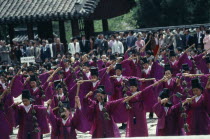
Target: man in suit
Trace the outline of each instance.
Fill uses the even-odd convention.
[[[193,44],[193,38],[190,34],[189,29],[186,29],[183,36],[182,35],[183,45],[183,49],[186,49]]]
[[[82,39],[79,43],[81,51],[82,52],[89,53],[90,49],[90,43],[87,39],[86,41],[86,38],[84,34],[82,37]]]
[[[59,53],[61,56],[64,54],[64,45],[60,42],[60,38],[56,38],[55,41],[55,43],[53,45],[53,57],[56,58]]]
[[[46,41],[44,40],[42,41],[41,54],[41,58],[42,62],[45,62],[46,57],[48,59],[52,58],[51,57],[50,49],[47,45],[46,47]]]
[[[197,28],[196,29],[196,33],[194,35],[194,42],[196,46],[196,48],[204,49],[204,47],[203,40],[205,35],[202,33],[200,27],[199,27]]]
[[[128,48],[131,47],[135,46],[135,41],[136,43],[137,39],[133,34],[135,33],[132,31],[130,31],[128,37],[127,36],[126,41]]]

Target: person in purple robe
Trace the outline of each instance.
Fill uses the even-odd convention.
[[[52,83],[48,83],[48,87],[47,85],[45,89],[44,84],[43,86],[39,86],[37,85],[37,81],[36,76],[32,75],[25,81],[31,80],[30,81],[30,83],[27,82],[25,86],[25,84],[22,85],[26,87],[24,88],[30,90],[31,93],[35,101],[32,103],[35,105],[44,105],[44,101],[46,101],[52,97],[52,93],[53,93],[52,89],[51,85],[52,87]]]
[[[183,127],[183,122],[181,118],[181,111],[180,104],[173,105],[171,101],[169,100],[170,94],[170,90],[166,88],[164,88],[160,93],[159,98],[158,96],[158,101],[153,107],[153,109],[158,118],[158,121],[156,129],[156,135],[159,136],[173,136],[184,135],[185,133]]]
[[[131,108],[127,110],[128,114],[127,124],[126,133],[126,137],[137,137],[148,136],[148,131],[146,117],[146,111],[149,111],[146,109],[151,109],[153,105],[157,102],[155,98],[154,90],[155,90],[154,84],[153,84],[144,89],[140,95],[138,95],[128,102]],[[127,92],[128,96],[134,95],[138,93],[138,83],[136,79],[137,78],[131,78],[132,79],[129,79],[130,88],[129,86],[130,91]],[[157,81],[156,83],[158,83]]]
[[[182,93],[182,88],[180,84],[180,79],[176,77],[173,77],[173,70],[170,65],[171,64],[165,64],[164,67],[165,74],[163,75],[167,77],[167,80],[166,80],[158,85],[156,93],[157,98],[159,94],[157,93],[159,92],[165,88],[169,89],[170,91],[171,100],[173,104],[177,104],[179,102],[179,98],[175,97],[177,96],[171,96],[177,93],[178,92]]]
[[[72,139],[76,139],[77,137],[76,131],[74,130],[78,130],[82,132],[85,132],[91,129],[88,122],[81,111],[81,106],[80,101],[78,96],[75,97],[76,107],[76,113],[75,111],[73,118],[71,115],[69,102],[64,101],[63,103],[62,101],[62,105],[59,111],[60,111],[60,118],[56,117],[53,113],[51,108],[49,106],[48,111],[48,118],[52,127],[51,138],[52,139],[68,139],[66,138]]]
[[[0,129],[0,134],[2,139],[7,139],[11,138],[9,136],[12,132],[12,125],[11,125],[7,116],[5,112],[4,111],[4,105],[1,101],[0,104],[0,124],[1,122]]]
[[[106,95],[104,86],[100,86],[102,85],[98,86],[96,92],[95,90],[96,96],[96,101],[95,101],[89,98],[92,97],[93,93],[93,92],[88,93],[84,99],[83,100],[82,106],[82,110],[85,115],[91,124],[91,128],[90,133],[92,134],[92,138],[105,138],[120,137],[119,129],[118,128],[113,118],[113,116],[112,114],[117,110],[115,105],[117,105],[122,102],[122,100],[107,102],[107,95]]]
[[[19,105],[20,103],[21,102],[14,103],[11,108],[15,111],[16,123],[17,121],[16,125],[19,125],[19,128],[17,138],[20,139],[41,139],[41,135],[44,134],[49,133],[49,128],[47,120],[47,112],[46,108],[42,106],[32,105],[32,102],[33,100],[29,90],[23,90],[22,93],[22,101],[23,105]]]
[[[195,99],[187,98],[186,101],[188,103],[184,103],[182,104],[186,104],[186,111],[188,115],[187,120],[187,122],[189,126],[189,132],[186,134],[191,135],[208,135],[210,130],[209,129],[209,121],[210,119],[208,113],[209,115],[210,109],[210,80],[207,82],[205,90],[204,90],[200,81],[199,78],[194,78],[196,79],[192,79],[191,83],[192,87],[192,91],[195,96]]]

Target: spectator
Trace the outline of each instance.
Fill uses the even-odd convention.
[[[90,43],[87,39],[86,41],[86,38],[84,34],[82,37],[82,39],[79,43],[81,49],[81,53],[82,52],[88,53],[90,50]]]
[[[11,62],[11,60],[9,56],[10,50],[9,46],[6,46],[6,44],[3,40],[1,45],[3,46],[0,48],[1,64],[2,63],[6,63],[10,64]]]
[[[210,49],[210,30],[207,30],[205,36],[203,40],[204,45],[204,49],[209,51],[207,51],[209,54],[210,50],[207,49]]]
[[[121,41],[119,41],[119,38],[116,38],[116,42],[115,40],[112,47],[111,46],[112,50],[112,54],[118,53],[119,54],[124,54],[124,47]]]
[[[46,47],[46,41],[44,40],[42,41],[41,54],[41,59],[43,63],[47,57],[47,59],[50,59],[51,58],[50,49],[47,45]]]
[[[132,47],[135,46],[135,41],[136,43],[137,39],[133,34],[135,33],[132,31],[130,31],[128,36],[126,40],[127,44],[128,47]]]
[[[52,47],[53,47],[53,56],[55,57],[58,55],[56,54],[60,54],[63,55],[64,53],[64,47],[62,43],[60,42],[60,38],[56,38],[55,41],[55,42]]]
[[[68,52],[72,54],[73,55],[75,55],[75,53],[79,53],[80,51],[80,46],[78,42],[77,38],[73,38],[71,43],[69,43],[68,48]]]

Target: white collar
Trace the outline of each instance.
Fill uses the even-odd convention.
[[[98,79],[97,81],[92,83],[94,88],[95,86],[96,88],[96,86],[99,81]]]
[[[67,67],[66,69],[65,67],[65,72],[68,72],[69,71],[69,67]]]
[[[89,79],[90,78],[91,72],[90,71],[86,73],[86,75]]]
[[[171,62],[173,66],[176,62],[176,60],[173,62]]]
[[[167,115],[169,108],[168,107],[164,107],[164,109],[166,113],[166,115]]]
[[[56,97],[58,98],[62,98],[64,96],[63,92],[62,94],[57,94]]]
[[[195,98],[195,101],[196,103],[200,100],[201,96],[202,95],[198,96]]]
[[[170,85],[171,81],[171,77],[167,82],[168,85]]]
[[[134,59],[132,60],[134,64],[136,63],[136,59]]]
[[[102,102],[97,103],[99,104],[99,108],[101,112],[103,108],[103,105],[100,103]]]
[[[65,125],[69,118],[69,116],[66,120],[62,119],[63,126],[64,125]]]
[[[118,82],[122,79],[122,75],[118,76],[116,77],[118,78],[116,78]]]
[[[139,92],[133,92],[135,93],[131,93],[134,95],[135,95]]]
[[[23,105],[24,109],[25,109],[26,113],[28,113],[32,105],[31,104],[27,106]]]
[[[38,88],[39,87],[34,87],[36,88],[33,88],[34,93]]]
[[[147,75],[148,74],[151,68],[151,66],[149,66],[148,69],[144,69],[144,71]]]

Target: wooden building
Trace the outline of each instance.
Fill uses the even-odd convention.
[[[14,37],[14,28],[15,26],[24,24],[27,25],[27,34],[29,39],[34,39],[33,27],[37,27],[38,34],[41,39],[53,38],[53,34],[52,21],[59,21],[59,30],[60,34],[61,42],[66,43],[65,26],[65,22],[63,21],[71,20],[72,32],[73,36],[77,36],[81,34],[81,32],[87,36],[93,35],[94,31],[94,20],[102,20],[103,27],[103,31],[108,31],[108,24],[107,19],[122,15],[130,11],[130,10],[135,4],[135,0],[0,0],[0,25],[7,25],[9,30],[8,30],[10,38],[10,43]]]

